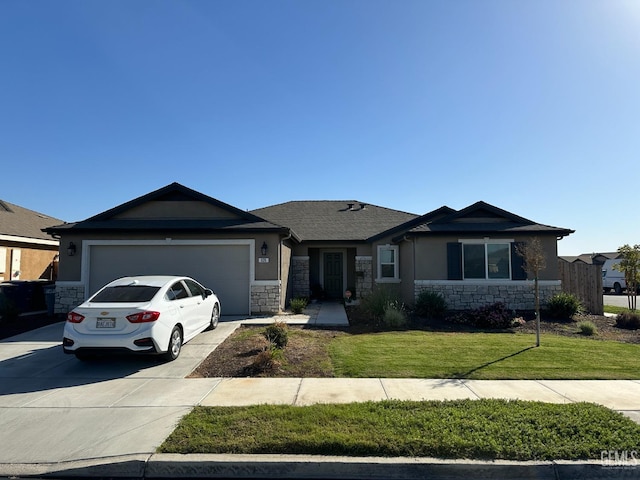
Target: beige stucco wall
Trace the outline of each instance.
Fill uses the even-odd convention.
[[[5,249],[5,263],[3,269],[4,273],[0,273],[0,279],[5,281],[12,280],[11,275],[11,266],[12,250],[20,250],[20,280],[36,280],[42,278],[50,279],[50,267],[54,258],[58,253],[58,246],[48,246],[44,245],[36,247],[31,245],[23,244],[2,244],[0,247]]]
[[[287,303],[289,291],[289,280],[290,278],[289,273],[291,269],[291,264],[292,250],[290,246],[286,244],[282,244],[280,252],[281,258],[281,270],[280,274],[281,284],[281,294],[280,309],[285,310],[287,306]]]
[[[374,285],[385,285],[397,288],[403,300],[408,303],[413,303],[414,290],[414,286],[413,282],[414,278],[413,243],[410,241],[402,241],[399,243],[394,243],[391,236],[381,239],[374,243],[371,248],[373,280]],[[392,245],[398,247],[399,275],[399,281],[395,282],[391,281],[380,282],[378,276],[378,246]]]

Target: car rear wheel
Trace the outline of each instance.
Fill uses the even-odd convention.
[[[622,288],[620,284],[616,282],[614,285],[614,290],[617,295],[623,294],[622,293]]]
[[[171,361],[177,359],[180,353],[183,341],[182,332],[180,328],[176,326],[172,331],[170,336],[168,348],[167,352],[164,356],[166,360]]]
[[[209,329],[211,330],[215,329],[218,325],[220,316],[219,308],[218,304],[215,304],[212,311],[211,319]]]

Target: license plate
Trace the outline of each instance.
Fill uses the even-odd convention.
[[[97,318],[97,321],[96,328],[115,328],[116,324],[116,319],[114,318]]]

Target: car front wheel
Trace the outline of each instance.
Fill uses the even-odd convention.
[[[176,326],[172,331],[170,336],[168,348],[167,352],[164,356],[166,360],[171,361],[177,359],[180,353],[183,341],[182,332],[180,328]]]
[[[215,304],[213,308],[210,323],[209,329],[211,330],[215,329],[218,325],[220,316],[219,308],[218,304]]]

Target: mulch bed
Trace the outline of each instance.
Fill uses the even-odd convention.
[[[334,376],[325,346],[330,339],[340,335],[348,335],[347,331],[296,326],[289,326],[290,333],[288,343],[283,352],[285,362],[277,362],[272,368],[261,371],[255,365],[258,360],[258,356],[267,349],[268,343],[262,335],[247,335],[248,331],[258,333],[264,331],[264,326],[243,326],[228,338],[211,353],[189,376],[190,378],[235,377],[269,377],[276,376],[299,377],[303,376],[320,378]],[[285,367],[277,363],[285,363]]]

